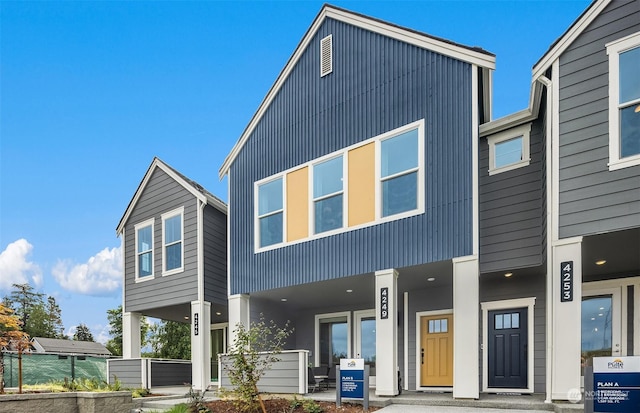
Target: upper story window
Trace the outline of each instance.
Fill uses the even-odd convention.
[[[487,140],[489,147],[489,175],[492,175],[526,166],[530,164],[530,131],[531,125],[527,124],[519,127],[490,136]]]
[[[314,222],[314,233],[321,233],[343,227],[343,155],[334,158],[314,165],[313,170],[313,188]]]
[[[162,215],[163,235],[163,275],[168,275],[183,271],[183,223],[184,207],[171,211]]]
[[[640,32],[608,44],[606,46],[609,59],[609,169],[613,170],[635,165],[640,165]]]
[[[259,247],[264,247],[283,242],[283,179],[280,177],[258,186],[258,219]]]
[[[136,280],[144,280],[153,278],[153,227],[154,220],[153,219],[134,225],[135,235],[136,255],[135,270]]]
[[[413,129],[399,135],[388,138],[381,141],[381,163],[380,167],[381,175],[382,209],[382,218],[417,209],[418,205],[418,171],[419,167],[418,134],[418,129]]]

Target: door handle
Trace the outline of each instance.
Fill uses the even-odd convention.
[[[424,364],[424,348],[422,348],[421,351],[421,364]]]

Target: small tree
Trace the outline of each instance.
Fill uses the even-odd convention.
[[[90,330],[85,324],[81,323],[76,328],[76,330],[73,336],[73,340],[78,341],[94,342],[95,341],[93,336]]]
[[[222,389],[221,394],[232,396],[234,405],[239,411],[249,413],[261,410],[266,413],[264,404],[260,396],[257,384],[260,379],[273,363],[280,360],[277,356],[282,350],[287,338],[293,331],[289,326],[289,322],[282,328],[278,327],[272,319],[268,325],[261,314],[258,322],[252,322],[247,330],[240,322],[235,328],[234,333],[236,337],[229,352],[230,363],[223,368],[228,372],[231,389]]]
[[[17,349],[21,356],[22,351],[27,350],[30,346],[29,335],[22,331],[21,330],[21,321],[11,308],[6,307],[2,304],[0,304],[0,394],[4,394],[4,362],[2,349],[6,348],[10,346]]]

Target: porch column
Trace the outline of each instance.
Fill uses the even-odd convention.
[[[453,389],[453,398],[475,399],[479,398],[479,263],[478,256],[467,256],[453,259]]]
[[[397,302],[397,282],[398,272],[394,269],[388,269],[375,272],[376,332],[376,396],[394,396],[398,394],[398,384],[397,371],[398,367],[397,352],[397,325],[398,321]]]
[[[582,282],[581,251],[582,236],[573,238],[560,240],[553,243],[552,297],[553,303],[552,307],[553,315],[548,322],[552,323],[552,346],[553,352],[551,378],[552,383],[551,398],[555,400],[568,400],[570,391],[580,391],[581,325],[581,307],[582,297],[581,286]]]
[[[235,332],[238,324],[242,324],[246,330],[250,325],[250,296],[243,294],[236,294],[228,297],[229,327],[229,347],[234,346],[237,336]]]
[[[191,354],[192,376],[192,383],[194,390],[203,391],[208,387],[211,381],[211,333],[210,329],[211,319],[211,303],[204,301],[191,301]]]
[[[122,319],[122,350],[124,359],[139,358],[141,357],[141,344],[140,327],[141,313],[123,312]]]

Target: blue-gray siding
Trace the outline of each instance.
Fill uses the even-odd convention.
[[[203,220],[204,262],[204,287],[205,301],[226,306],[228,290],[227,289],[227,219],[226,214],[211,206],[207,205],[204,210]]]
[[[530,134],[530,150],[531,164],[525,167],[489,176],[489,147],[486,139],[481,139],[479,150],[479,203],[480,233],[480,271],[484,273],[521,268],[540,266],[543,262],[545,257],[543,248],[546,235],[545,228],[545,193],[546,189],[545,174],[544,117],[540,117],[532,123]],[[544,105],[540,113],[544,113]]]
[[[472,254],[472,172],[471,168],[472,108],[471,65],[327,18],[316,34],[230,168],[231,262],[231,293],[246,293],[291,285],[443,260]],[[348,232],[254,255],[253,182],[409,123],[425,118],[425,188],[426,212],[418,216]],[[329,34],[333,35],[334,72],[322,79],[319,75],[319,40]]]
[[[560,94],[559,98],[560,126],[560,203],[559,234],[561,238],[619,230],[638,226],[640,222],[640,167],[636,166],[615,171],[608,171],[608,153],[609,147],[608,124],[608,60],[605,44],[631,34],[640,30],[640,2],[636,0],[618,0],[612,2],[607,7],[560,57]]]
[[[125,311],[130,312],[142,311],[148,309],[168,306],[192,301],[197,299],[197,200],[193,195],[158,167],[153,173],[141,195],[125,226],[125,301]],[[184,205],[184,272],[162,277],[162,223],[161,214],[171,211]],[[142,282],[135,283],[135,264],[136,254],[134,225],[154,217],[154,279]]]

